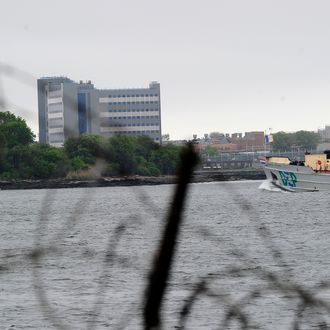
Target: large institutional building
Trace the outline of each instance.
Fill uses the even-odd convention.
[[[82,134],[95,134],[107,137],[116,134],[123,134],[136,136],[141,135],[147,135],[157,142],[161,142],[161,116],[160,93],[160,84],[156,82],[150,82],[149,88],[127,89],[109,89],[101,90],[95,88],[91,81],[77,83],[66,77],[45,77],[38,80],[39,142],[61,147],[68,137],[76,137]]]

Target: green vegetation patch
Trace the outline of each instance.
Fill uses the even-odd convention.
[[[0,180],[63,178],[75,172],[78,178],[80,173],[84,176],[88,177],[88,171],[93,171],[94,167],[98,167],[98,161],[103,160],[100,175],[109,176],[139,175],[144,176],[174,175],[177,169],[181,147],[169,144],[164,146],[157,143],[147,136],[136,137],[123,135],[117,135],[107,138],[96,135],[83,135],[79,137],[67,139],[63,148],[58,148],[45,144],[36,143],[34,134],[23,119],[9,112],[0,112]]]

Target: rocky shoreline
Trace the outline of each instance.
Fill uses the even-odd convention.
[[[125,177],[107,177],[89,180],[74,180],[66,178],[43,180],[28,180],[6,181],[0,181],[0,190],[7,190],[32,189],[48,189],[71,188],[75,188],[79,187],[83,188],[90,187],[100,187],[123,186],[134,186],[151,185],[172,184],[176,183],[176,177],[174,176],[146,177],[138,176],[129,176]],[[261,180],[265,179],[265,173],[260,169],[250,169],[230,170],[218,170],[196,171],[193,178],[192,182],[196,183],[209,182],[229,181],[246,180]]]

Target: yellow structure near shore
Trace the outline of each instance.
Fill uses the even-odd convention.
[[[330,170],[330,159],[327,159],[327,154],[306,154],[305,157],[305,166],[311,167],[313,170],[320,171],[325,171]]]
[[[278,164],[289,165],[290,163],[290,162],[289,158],[285,157],[278,157],[274,156],[276,157],[267,157],[267,162],[270,163],[274,163]]]
[[[315,171],[330,171],[330,158],[330,154],[322,153],[318,154],[305,154],[305,157],[304,166],[312,168]],[[293,165],[289,158],[287,157],[278,157],[274,156],[276,157],[268,157],[267,160],[268,163],[273,163],[285,165]]]

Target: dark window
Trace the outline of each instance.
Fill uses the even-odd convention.
[[[78,93],[78,118],[79,134],[82,134],[87,132],[87,111],[86,98],[86,94],[84,93]]]

